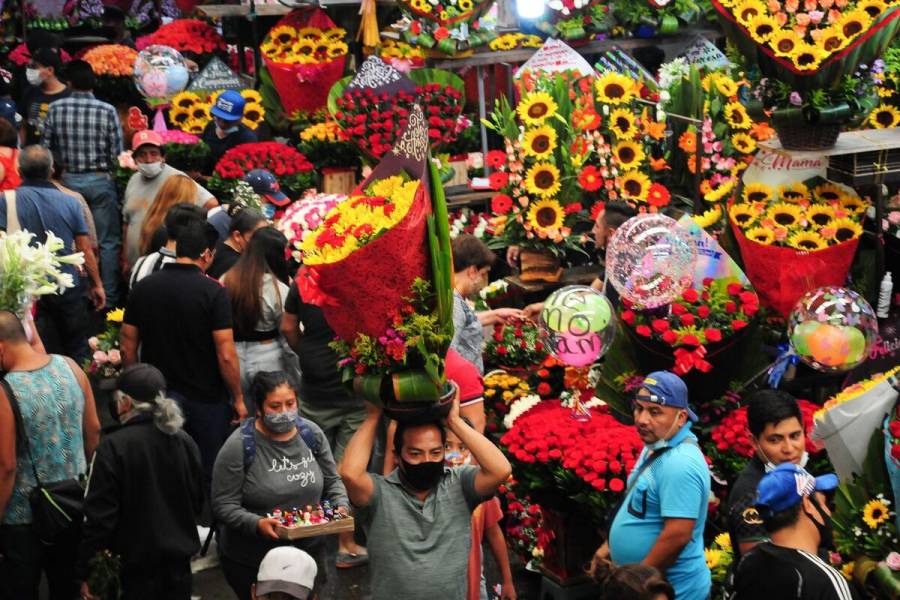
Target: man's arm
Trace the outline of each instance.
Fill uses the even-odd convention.
[[[663,529],[650,551],[641,563],[645,565],[654,567],[662,572],[666,571],[676,560],[686,545],[691,541],[695,519],[669,518],[664,520]]]
[[[459,397],[458,390],[447,420],[447,426],[471,452],[474,458],[481,467],[475,477],[474,484],[475,491],[479,496],[486,497],[495,493],[497,488],[508,479],[511,473],[511,464],[502,452],[492,442],[465,423],[459,415]]]
[[[299,319],[297,315],[284,311],[282,317],[280,328],[281,333],[291,349],[299,355],[299,344],[301,335],[299,328]]]
[[[90,384],[83,370],[71,358],[65,358],[79,383],[84,397],[83,425],[82,423],[84,448],[86,461],[90,462],[95,450],[99,444],[100,434],[100,425],[96,407],[95,401]]]
[[[88,235],[83,234],[75,236],[75,241],[76,247],[84,256],[86,270],[91,280],[91,285],[89,289],[89,294],[96,310],[101,310],[105,307],[106,301],[105,293],[100,275],[96,257]]]
[[[516,600],[517,596],[512,576],[508,551],[503,533],[500,526],[499,521],[502,517],[502,513],[499,507],[499,501],[495,498],[487,502],[493,503],[497,503],[498,520],[488,525],[485,530],[485,535],[501,575],[501,600]],[[487,511],[487,504],[481,509]]]
[[[240,373],[239,362],[233,338],[233,331],[231,328],[212,331],[218,361],[220,374],[231,392],[233,409],[237,420],[242,420],[247,417],[247,413],[240,381]]]
[[[367,402],[367,416],[365,420],[353,436],[345,449],[340,468],[340,474],[348,493],[351,503],[359,507],[368,506],[375,488],[374,479],[366,472],[375,439],[378,424],[381,418],[381,409]]]
[[[138,362],[137,353],[140,337],[139,329],[135,326],[127,323],[123,323],[120,333],[120,347],[123,367],[128,367]]]
[[[16,473],[17,467],[15,422],[9,401],[4,391],[0,388],[0,516],[4,515],[15,486]]]

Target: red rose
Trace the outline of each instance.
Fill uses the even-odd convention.
[[[550,375],[549,371],[546,369],[539,369],[537,373],[538,377],[545,379],[549,377]]]
[[[555,448],[549,451],[549,456],[554,459],[557,460],[561,458],[562,454],[560,450]]]
[[[696,346],[700,345],[699,339],[695,335],[691,334],[687,334],[681,338],[681,342],[685,345]]]
[[[900,419],[891,422],[889,426],[890,434],[891,432],[892,437],[896,438],[900,438]]]
[[[699,298],[697,291],[691,288],[689,288],[683,292],[682,297],[686,302],[693,303],[697,302]]]
[[[511,197],[505,194],[496,194],[491,201],[491,211],[497,214],[506,214],[513,208],[513,201]]]
[[[652,329],[658,333],[664,332],[668,330],[670,326],[667,320],[661,319],[654,319],[652,322]]]
[[[497,354],[503,356],[507,355],[508,352],[505,346],[498,346],[496,350]]]
[[[680,318],[682,325],[687,326],[693,326],[695,323],[695,317],[691,314],[683,314]]]
[[[668,344],[672,345],[676,343],[678,339],[678,335],[672,330],[666,330],[662,335],[662,340]]]
[[[617,478],[612,478],[609,482],[609,488],[612,492],[618,493],[623,491],[625,487],[624,483],[621,479]]]
[[[707,318],[710,314],[710,308],[707,306],[703,305],[703,306],[698,307],[697,312],[699,317],[703,319]]]
[[[891,450],[891,456],[896,460],[900,460],[900,443],[896,443],[898,444],[893,444]]]
[[[674,315],[683,315],[687,312],[687,308],[681,304],[676,303],[671,305],[671,310]]]
[[[747,322],[740,319],[736,319],[732,321],[732,327],[735,331],[739,331],[740,330],[747,326]]]
[[[703,287],[708,287],[714,282],[714,278],[707,277],[702,280],[702,283]]]
[[[706,336],[707,341],[712,343],[721,341],[722,337],[720,330],[713,328],[709,328],[704,331],[705,338]]]
[[[736,296],[740,293],[743,288],[741,284],[734,282],[727,285],[727,293],[732,296]]]
[[[751,292],[742,292],[739,296],[742,303],[749,304],[758,304],[758,297],[755,293]]]
[[[737,307],[736,303],[732,301],[728,301],[725,305],[725,312],[729,314],[733,314],[737,311]]]
[[[489,184],[491,189],[496,190],[500,190],[508,185],[509,177],[508,173],[499,172],[495,172],[490,174],[489,179]]]
[[[536,391],[541,397],[546,396],[550,394],[552,390],[550,385],[546,382],[542,382],[536,387]]]
[[[759,305],[755,304],[746,304],[741,307],[742,312],[749,317],[753,317],[757,313],[759,309]]]
[[[636,333],[642,336],[647,337],[651,337],[652,333],[651,329],[645,325],[641,325],[636,328]]]
[[[621,313],[621,318],[625,323],[629,325],[633,325],[635,321],[635,313],[630,310],[626,310]]]
[[[598,491],[604,491],[606,488],[606,479],[599,478],[594,480],[591,484],[594,489]]]

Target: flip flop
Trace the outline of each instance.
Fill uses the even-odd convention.
[[[338,552],[336,555],[335,567],[339,569],[344,569],[353,568],[369,564],[369,555],[355,554],[343,552]]]

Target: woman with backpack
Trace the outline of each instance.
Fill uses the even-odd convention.
[[[325,575],[324,538],[314,537],[291,541],[279,539],[275,528],[279,520],[266,516],[277,509],[286,510],[318,505],[326,499],[337,512],[348,513],[349,502],[345,488],[338,474],[329,444],[321,429],[312,422],[299,417],[297,396],[284,372],[261,371],[254,376],[250,389],[256,417],[245,420],[223,445],[215,462],[212,485],[212,511],[219,524],[219,542],[220,556],[226,581],[240,600],[251,600],[250,589],[256,578],[260,562],[269,550],[279,545],[294,545],[315,557],[318,567],[315,592],[321,588]]]

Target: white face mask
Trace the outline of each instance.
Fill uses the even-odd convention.
[[[137,166],[139,172],[146,178],[152,179],[158,176],[161,172],[164,164],[160,161],[149,163],[138,163]]]
[[[29,84],[35,86],[39,85],[43,83],[43,78],[41,77],[40,70],[32,68],[26,68],[26,79]]]
[[[764,465],[765,473],[769,473],[775,470],[778,465],[774,464],[768,457],[765,453],[760,446],[757,445],[760,454],[766,459]],[[800,462],[798,464],[801,468],[805,468],[808,462],[809,458],[808,452],[804,450],[801,456]]]

